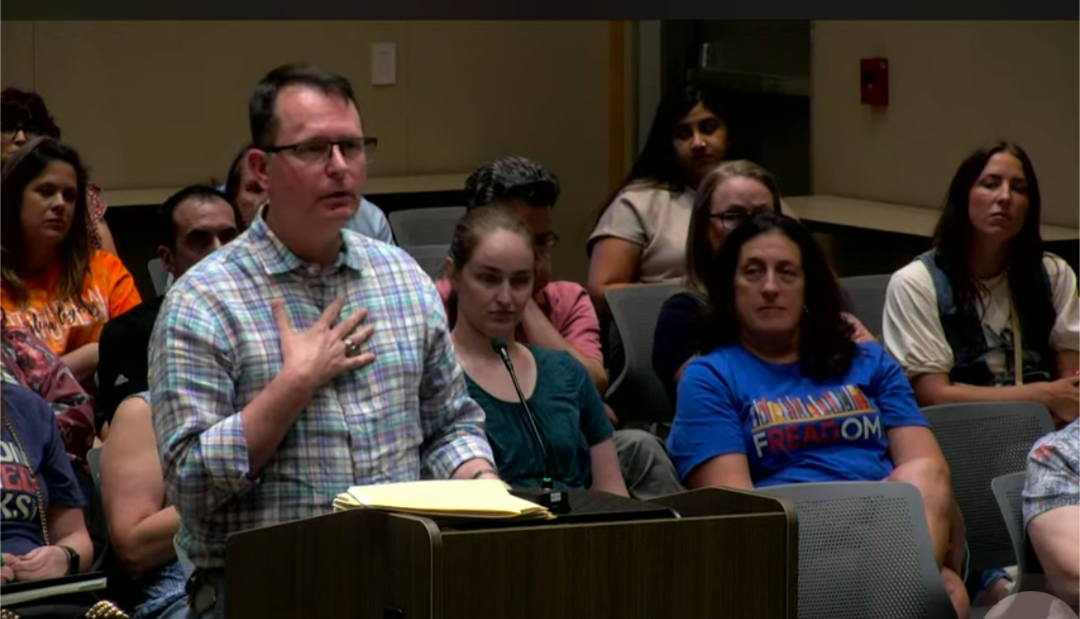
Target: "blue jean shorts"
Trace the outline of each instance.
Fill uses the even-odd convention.
[[[1012,579],[1003,568],[989,568],[973,573],[969,572],[970,550],[965,540],[965,551],[961,574],[960,575],[964,582],[970,600],[973,600],[990,587],[993,583],[1002,578],[1007,578],[1011,583]]]

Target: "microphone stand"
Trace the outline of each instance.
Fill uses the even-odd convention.
[[[500,336],[492,339],[491,345],[494,351],[500,356],[511,378],[514,388],[525,411],[525,416],[532,435],[541,455],[543,467],[543,475],[539,494],[534,494],[535,490],[528,492],[529,496],[548,509],[553,512],[564,513],[569,510],[569,498],[566,492],[559,490],[555,490],[551,474],[552,468],[549,451],[546,446],[534,415],[521,388],[509,355],[507,343]]]

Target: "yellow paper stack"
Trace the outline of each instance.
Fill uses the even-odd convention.
[[[436,480],[395,483],[352,487],[348,491],[337,496],[334,501],[334,510],[365,508],[440,518],[467,518],[513,520],[546,520],[555,518],[548,509],[542,506],[511,495],[501,481],[493,479],[476,480]]]

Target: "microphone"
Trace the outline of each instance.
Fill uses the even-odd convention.
[[[512,363],[509,355],[507,342],[501,336],[494,336],[491,341],[490,344],[494,352],[496,352],[500,357],[513,378],[514,374]]]
[[[528,404],[521,388],[509,354],[507,342],[501,337],[496,336],[491,339],[491,347],[500,357],[510,376],[519,400],[525,411],[525,416],[534,439],[541,455],[543,466],[543,476],[541,484],[542,492],[539,497],[539,502],[553,511],[564,512],[569,509],[568,498],[564,492],[553,490],[553,481],[551,475],[552,468],[549,454],[534,415]]]

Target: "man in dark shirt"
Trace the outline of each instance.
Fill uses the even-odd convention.
[[[237,206],[217,189],[204,185],[191,185],[173,194],[157,210],[155,229],[159,244],[158,253],[166,270],[177,279],[192,266],[237,236],[241,219]],[[150,335],[164,297],[160,296],[147,301],[107,323],[103,329],[99,341],[97,413],[99,426],[110,422],[121,401],[128,396],[148,390],[147,378],[148,372],[147,354]]]

